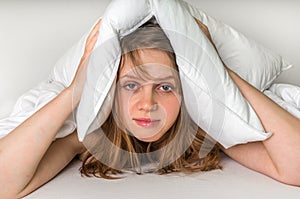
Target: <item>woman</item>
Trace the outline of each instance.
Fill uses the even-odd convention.
[[[78,141],[76,131],[64,138],[52,141],[58,131],[74,108],[73,104],[78,105],[83,87],[79,86],[84,82],[88,58],[92,51],[98,36],[98,30],[101,22],[99,21],[87,39],[86,48],[73,81],[70,86],[65,89],[54,99],[29,118],[0,141],[0,163],[6,162],[0,165],[1,174],[0,183],[2,187],[0,194],[3,198],[20,198],[33,191],[53,177],[67,165],[76,155],[83,154],[83,164],[81,172],[87,175],[99,175],[105,177],[119,172],[119,168],[109,167],[102,164],[96,155],[86,152],[86,146]],[[148,150],[149,143],[157,144],[152,150],[159,149],[165,145],[164,141],[171,142],[168,138],[174,131],[170,128],[175,128],[179,118],[186,118],[184,108],[180,94],[180,84],[176,83],[176,66],[173,55],[157,49],[146,49],[139,52],[139,60],[142,64],[157,63],[163,67],[168,75],[172,74],[174,81],[162,84],[155,81],[150,82],[143,74],[154,75],[147,70],[139,76],[140,70],[135,70],[131,73],[132,67],[131,63],[132,59],[128,59],[123,55],[118,76],[121,87],[117,88],[116,102],[119,100],[123,102],[114,104],[114,113],[121,117],[116,117],[112,114],[101,129],[108,134],[111,127],[119,128],[122,132],[123,139],[136,138],[136,140],[127,140],[127,145],[122,145],[119,140],[108,136],[114,144],[118,143],[120,148],[129,151]],[[300,175],[298,171],[300,167],[300,121],[294,117],[246,82],[225,66],[230,76],[256,112],[267,132],[273,132],[273,136],[262,142],[256,142],[240,145],[225,149],[220,146],[214,146],[203,159],[197,155],[206,133],[199,129],[191,145],[176,161],[167,166],[163,166],[161,172],[177,171],[206,170],[219,168],[218,159],[218,147],[231,157],[249,168],[262,173],[284,183],[300,186]],[[108,156],[116,158],[115,165],[123,164],[124,168],[132,166],[138,166],[138,159],[132,156],[124,162],[116,156]],[[147,79],[146,83],[139,85],[131,82],[122,84],[122,80],[128,74],[136,74],[135,78]],[[207,28],[201,22],[197,21],[198,25],[212,42]],[[129,116],[137,115],[132,121],[121,120],[119,124],[116,118],[125,118],[128,112]],[[140,133],[139,129],[149,127],[156,129],[145,135]],[[155,118],[154,112],[159,110],[164,109],[162,118]],[[173,110],[167,107],[171,99]],[[138,126],[129,127],[133,121]],[[164,101],[164,95],[168,95],[168,101]],[[164,119],[162,127],[157,123]],[[152,113],[149,115],[138,115],[141,113]],[[170,84],[176,84],[174,91]],[[129,103],[121,105],[124,101]],[[127,96],[123,92],[129,92]],[[109,123],[109,119],[115,121]]]

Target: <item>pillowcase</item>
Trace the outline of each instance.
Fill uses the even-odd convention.
[[[292,64],[279,55],[266,48],[255,41],[246,37],[245,35],[219,20],[215,19],[199,9],[189,5],[185,2],[183,3],[192,15],[207,26],[220,56],[225,64],[232,70],[236,72],[242,78],[261,91],[267,89],[278,76],[282,72],[292,67]]]
[[[258,89],[262,91],[268,88],[280,73],[292,67],[291,63],[279,55],[266,48],[255,41],[247,37],[230,26],[208,15],[202,10],[191,5],[184,1],[176,0],[197,19],[207,26],[220,56],[226,65],[244,79]],[[74,76],[80,60],[79,55],[80,57],[83,53],[86,38],[89,32],[82,37],[80,41],[71,48],[55,65],[51,78],[52,78],[61,82],[66,86],[70,84]],[[136,9],[138,7],[145,12],[145,15],[149,14],[149,10],[143,9],[141,5],[135,5]],[[116,3],[122,5],[123,3]],[[128,15],[127,12],[124,16]],[[140,2],[143,4],[146,2]]]
[[[80,104],[78,108],[77,117],[79,139],[83,140],[86,135],[96,130],[102,125],[111,111],[117,72],[121,54],[119,39],[135,30],[154,16],[157,22],[161,27],[169,39],[176,55],[185,103],[188,112],[193,121],[212,137],[226,148],[246,142],[263,140],[269,137],[272,133],[265,133],[260,121],[254,111],[249,104],[243,97],[234,83],[228,75],[217,53],[210,42],[202,32],[195,21],[194,16],[198,19],[203,20],[199,15],[193,15],[191,6],[181,1],[167,0],[134,0],[126,1],[116,0],[111,3],[102,18],[99,37],[97,42],[88,67],[87,78]]]
[[[65,87],[61,82],[55,81],[50,79],[41,82],[35,87],[31,89],[22,95],[17,101],[14,106],[12,111],[9,116],[0,120],[0,139],[5,136],[24,121],[45,105],[51,100],[57,96]],[[55,138],[61,138],[66,136],[73,132],[76,128],[76,124],[72,113],[65,122],[61,128],[56,135]]]
[[[119,37],[130,33],[154,16],[169,37],[176,54],[187,108],[189,113],[196,123],[226,148],[237,144],[266,139],[271,134],[264,132],[259,120],[250,106],[240,93],[224,69],[214,49],[195,23],[194,18],[198,19],[208,27],[220,55],[227,66],[260,90],[266,89],[275,77],[282,71],[290,67],[287,61],[244,36],[232,28],[210,17],[200,10],[182,1],[176,0],[163,1],[157,0],[129,0],[125,1],[117,0],[111,2],[104,15],[101,24],[99,37],[88,70],[88,76],[83,95],[79,107],[75,111],[79,139],[83,140],[86,135],[102,125],[111,109],[115,79],[120,57]],[[66,87],[71,83],[84,50],[85,43],[88,33],[68,51],[56,64],[49,78],[48,82],[56,82]],[[70,127],[62,129],[62,136],[73,132],[69,129],[74,129],[75,122]],[[19,115],[30,117],[28,108],[19,110]],[[28,99],[33,92],[29,92],[19,98],[19,103]],[[53,96],[44,99],[43,103],[50,101]],[[33,101],[32,108],[37,111]],[[192,50],[191,46],[198,50]],[[7,131],[1,133],[7,135]],[[100,65],[104,67],[94,67]],[[15,127],[19,124],[14,123]]]

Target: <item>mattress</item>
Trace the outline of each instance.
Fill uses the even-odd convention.
[[[300,188],[280,183],[266,176],[251,170],[241,165],[222,153],[222,158],[221,165],[223,166],[222,170],[216,170],[203,172],[199,172],[189,175],[177,174],[175,173],[166,175],[150,174],[139,175],[132,173],[128,173],[125,178],[116,180],[108,180],[100,178],[95,178],[81,177],[79,170],[81,163],[79,160],[73,160],[70,165],[65,168],[58,176],[31,194],[25,197],[25,199],[73,199],[94,198],[125,199],[170,198],[178,199],[187,198],[203,198],[207,199],[224,198],[229,198],[234,199],[241,198],[245,199],[262,198],[277,198],[298,199],[300,195]]]

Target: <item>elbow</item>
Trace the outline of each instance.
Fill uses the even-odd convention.
[[[300,186],[300,178],[299,174],[294,173],[296,174],[294,176],[292,175],[287,175],[281,176],[278,180],[283,183],[288,185],[295,186]]]
[[[2,199],[19,199],[25,197],[26,195],[12,194],[1,195],[1,194],[0,192],[1,198]]]
[[[17,199],[22,198],[27,195],[22,194],[18,194],[18,193],[1,190],[0,193],[0,198],[3,199]]]
[[[20,198],[16,195],[8,193],[4,193],[0,192],[1,198],[6,199],[17,199]]]
[[[295,186],[300,186],[300,174],[299,169],[296,169],[297,168],[288,170],[286,169],[279,174],[277,180],[285,184]],[[299,168],[300,168],[300,166],[298,167]]]
[[[3,199],[18,199],[23,197],[27,195],[23,193],[18,193],[10,191],[4,189],[0,191],[0,198]]]
[[[0,198],[3,199],[17,199],[17,195],[14,193],[12,189],[10,189],[4,185],[8,182],[2,181],[2,180],[1,178],[0,185],[1,186],[0,193]]]

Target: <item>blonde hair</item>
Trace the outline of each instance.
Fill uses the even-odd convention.
[[[220,160],[219,151],[218,147],[212,139],[207,139],[207,135],[199,128],[195,125],[189,116],[182,100],[181,109],[177,119],[170,129],[159,139],[154,142],[143,142],[125,132],[118,126],[112,112],[101,128],[106,137],[116,146],[113,153],[106,154],[107,158],[111,160],[110,166],[104,164],[89,151],[85,152],[82,157],[83,163],[80,169],[81,174],[89,177],[93,176],[98,177],[102,177],[108,179],[115,179],[114,174],[121,174],[123,169],[134,169],[136,173],[140,174],[142,165],[138,154],[143,153],[148,153],[161,149],[162,151],[159,156],[154,157],[150,155],[147,157],[147,161],[142,161],[149,163],[160,163],[156,173],[163,174],[173,172],[179,172],[190,173],[196,171],[205,171],[222,168],[219,164]],[[136,65],[140,65],[139,52],[143,49],[148,48],[162,51],[168,55],[174,62],[174,66],[177,66],[175,54],[167,37],[158,25],[151,23],[146,23],[136,31],[122,38],[121,43],[122,54],[119,71],[127,59]],[[96,151],[111,151],[103,142],[101,138],[95,141],[91,150]],[[166,156],[178,157],[168,165],[164,164],[170,159]],[[121,150],[129,151],[128,156],[122,156]],[[206,156],[200,157],[199,153],[204,150]],[[171,142],[176,143],[169,146],[171,147],[164,147]],[[187,142],[191,145],[186,146]]]

